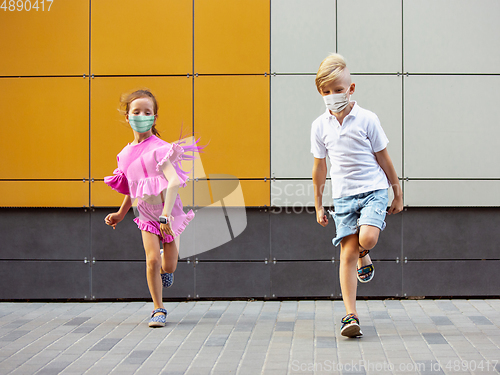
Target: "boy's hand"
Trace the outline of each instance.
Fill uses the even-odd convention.
[[[113,227],[113,229],[115,229],[117,224],[124,219],[117,213],[111,213],[106,216],[105,221],[106,224]]]
[[[328,224],[328,219],[325,213],[324,207],[320,207],[322,208],[316,210],[317,220],[317,221],[321,226],[326,227]]]
[[[396,214],[402,211],[403,209],[403,201],[402,197],[395,197],[393,200],[391,205],[388,211],[387,211],[389,215],[394,214]]]

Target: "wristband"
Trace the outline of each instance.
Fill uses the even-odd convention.
[[[164,216],[159,216],[159,222],[162,224],[168,224],[169,222],[168,217]]]

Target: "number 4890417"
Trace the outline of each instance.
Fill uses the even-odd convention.
[[[54,0],[4,0],[1,5],[0,8],[5,11],[29,11],[34,10],[39,11],[46,11],[44,10],[50,11],[52,4]],[[47,2],[47,7],[45,6]]]

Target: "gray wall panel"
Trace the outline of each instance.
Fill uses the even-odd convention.
[[[141,260],[145,261],[145,254],[142,239],[141,232],[133,221],[135,215],[132,208],[127,214],[123,221],[118,224],[114,230],[104,222],[105,217],[110,213],[116,212],[118,208],[96,208],[91,214],[92,256],[97,260]]]
[[[271,72],[283,73],[289,72],[298,73],[316,73],[320,62],[330,52],[334,52],[336,48],[335,43],[335,1],[329,0],[271,0]]]
[[[0,208],[0,233],[1,243],[0,259],[39,259],[82,260],[90,257],[89,224],[89,213],[82,209],[32,208]]]
[[[263,260],[262,262],[200,262],[195,266],[196,278],[196,295],[200,298],[236,298],[240,297],[251,298],[268,298],[270,295],[270,263],[266,264]]]
[[[282,208],[278,211],[271,213],[270,217],[271,223],[271,258],[281,260],[330,260],[335,257],[336,251],[331,241],[335,234],[334,230],[334,225],[324,228],[317,223],[313,207],[306,207],[310,213],[303,211],[295,211]]]
[[[247,224],[243,232],[232,240],[228,237],[230,241],[209,251],[198,253],[202,245],[204,250],[208,238],[212,238],[216,239],[219,234],[217,231],[210,230],[210,226],[204,226],[202,220],[210,220],[210,215],[206,216],[198,215],[193,223],[193,227],[195,231],[196,243],[196,255],[192,256],[201,260],[262,260],[269,259],[270,255],[269,213],[265,209],[247,208],[246,213]],[[232,211],[241,210],[237,208],[226,208],[229,218]],[[225,220],[222,224],[224,227],[224,231],[227,231],[227,223]],[[186,238],[194,232],[186,232]],[[180,247],[184,246],[184,240]]]
[[[500,49],[491,47],[497,45],[500,32],[500,24],[497,19],[500,12],[500,3],[495,0],[483,0],[479,2],[464,0],[423,0],[417,1],[403,0],[404,54],[405,72],[438,73],[500,73]]]
[[[447,259],[451,260],[466,259],[499,259],[498,244],[500,240],[500,233],[498,229],[500,225],[500,208],[439,208],[429,209],[409,208],[404,214],[403,245],[403,256],[409,259]]]
[[[351,72],[388,73],[402,72],[402,37],[401,33],[402,23],[401,11],[402,5],[401,0],[380,0],[376,1],[368,0],[338,0],[337,14],[338,26],[338,52],[346,58]]]
[[[147,285],[146,272],[146,262],[110,261],[97,261],[92,266],[92,296],[96,299],[118,299],[122,298],[143,299],[152,299]],[[179,262],[176,270],[174,274],[174,284],[169,288],[163,288],[163,296],[164,300],[171,298],[190,298],[194,293],[194,270],[193,263]]]
[[[403,291],[406,296],[426,296],[430,297],[437,296],[497,296],[500,289],[500,279],[492,277],[497,271],[500,266],[500,261],[485,260],[479,261],[458,261],[443,261],[439,262],[425,261],[411,261],[403,265]]]
[[[414,178],[498,178],[500,174],[500,163],[498,163],[498,140],[500,136],[500,128],[496,119],[500,118],[500,108],[498,104],[500,88],[500,76],[413,76],[405,77],[405,106],[404,110],[405,120],[405,177]],[[469,86],[475,88],[474,94],[468,90]]]
[[[312,122],[319,116],[326,111],[325,103],[316,88],[314,75],[301,75],[287,76],[280,75],[271,77],[271,173],[274,178],[311,178],[312,169],[314,158],[310,151],[311,147],[310,139]]]
[[[360,297],[386,297],[391,296],[398,297],[402,297],[402,263],[393,261],[374,261],[373,265],[375,269],[375,275],[372,281],[368,283],[362,283],[358,282],[357,295]],[[340,289],[340,281],[339,283],[339,291]]]
[[[25,261],[0,261],[0,279],[3,280],[3,286],[0,290],[0,299],[86,299],[90,297],[90,263],[85,263],[81,261]],[[6,286],[5,281],[8,281],[8,287]]]
[[[279,261],[271,265],[271,293],[273,298],[310,296],[311,297],[334,297],[338,295],[340,289],[338,287],[338,268],[334,262],[330,261],[289,262]]]

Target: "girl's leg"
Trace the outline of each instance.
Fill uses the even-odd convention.
[[[160,240],[158,236],[146,231],[142,231],[143,242],[146,255],[146,273],[148,286],[154,303],[154,309],[160,308],[164,308],[162,297],[162,283],[160,273],[161,266],[160,247]]]
[[[178,260],[180,241],[180,236],[178,236],[172,242],[168,243],[163,243],[163,256],[161,260],[162,273],[166,272],[169,273],[173,273],[176,269]]]
[[[346,314],[353,314],[357,315],[356,307],[357,277],[357,270],[356,266],[359,258],[359,238],[357,233],[343,238],[341,243],[340,266],[340,281],[343,301],[346,309]]]

